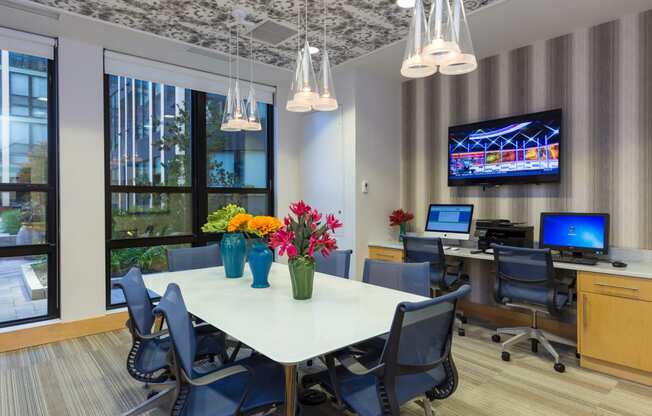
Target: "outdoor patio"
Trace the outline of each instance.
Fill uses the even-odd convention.
[[[0,322],[4,322],[40,316],[47,314],[47,299],[31,300],[25,284],[22,277],[21,265],[32,263],[32,261],[22,258],[0,259]]]

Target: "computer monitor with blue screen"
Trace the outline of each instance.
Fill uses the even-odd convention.
[[[587,252],[596,255],[606,254],[608,250],[609,224],[609,215],[602,213],[542,213],[541,216],[539,244],[541,248],[549,248],[563,252],[569,252],[577,256]]]
[[[428,215],[425,230],[425,235],[442,238],[462,240],[468,240],[470,236],[470,232],[473,215],[473,205],[463,204],[431,204],[428,211]]]

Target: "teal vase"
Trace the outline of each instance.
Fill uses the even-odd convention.
[[[315,262],[313,259],[305,257],[298,257],[289,261],[289,269],[291,277],[293,296],[295,300],[304,300],[311,299],[313,290],[314,275],[315,269]]]
[[[248,254],[248,261],[253,277],[253,281],[252,288],[266,288],[270,286],[268,279],[269,274],[273,260],[273,253],[263,241],[259,240],[254,240]]]
[[[220,245],[220,251],[227,278],[238,278],[243,276],[247,247],[246,239],[242,233],[224,233]]]
[[[406,231],[407,225],[404,221],[404,223],[400,223],[399,228],[399,241],[403,243],[404,237],[406,235]]]

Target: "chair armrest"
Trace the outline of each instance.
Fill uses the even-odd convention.
[[[239,374],[244,373],[248,373],[251,379],[251,370],[242,365],[235,365],[223,368],[194,379],[189,378],[183,371],[184,378],[188,381],[188,383],[194,386],[204,386],[227,378]]]
[[[134,326],[134,330],[136,331],[136,335],[140,338],[146,340],[150,340],[158,338],[165,336],[169,334],[169,330],[168,329],[164,329],[148,335],[141,334]]]
[[[384,371],[385,364],[383,363],[378,364],[372,367],[368,367],[362,363],[352,355],[345,352],[335,354],[335,358],[341,363],[344,368],[352,374],[359,376],[363,376],[367,375],[372,374],[379,377],[383,375]]]

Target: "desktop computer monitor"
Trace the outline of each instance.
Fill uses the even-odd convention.
[[[562,252],[570,252],[577,256],[584,254],[602,255],[608,253],[609,221],[609,215],[602,213],[541,213],[539,247],[548,248]]]
[[[466,204],[431,204],[429,208],[428,213],[425,230],[425,235],[448,239],[469,240],[474,206]]]

